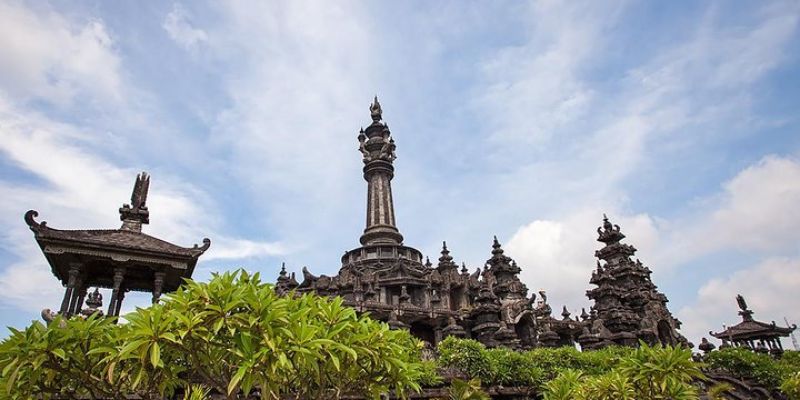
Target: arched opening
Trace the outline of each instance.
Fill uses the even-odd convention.
[[[435,334],[434,329],[430,326],[426,324],[417,322],[411,324],[410,329],[410,333],[415,337],[434,346],[435,344]]]
[[[533,319],[530,314],[526,314],[521,317],[515,325],[514,328],[518,338],[520,339],[520,342],[523,347],[532,347],[535,345],[534,340],[535,325]]]
[[[658,337],[660,343],[664,346],[670,345],[673,346],[675,345],[675,340],[672,334],[672,329],[670,325],[664,320],[660,320],[657,325]]]

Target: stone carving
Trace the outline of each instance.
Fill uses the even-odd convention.
[[[394,173],[395,145],[387,124],[382,121],[382,108],[376,97],[370,106],[371,125],[360,130],[357,137],[364,164],[364,178],[368,184],[367,224],[360,239],[361,247],[343,253],[339,273],[332,277],[313,275],[306,266],[302,268],[303,282],[299,284],[291,278],[282,265],[275,288],[284,295],[293,291],[342,296],[346,304],[388,323],[393,329],[408,328],[415,335],[432,345],[447,336],[475,338],[489,346],[506,346],[516,348],[537,347],[539,332],[549,332],[545,336],[551,345],[571,344],[575,331],[580,332],[575,321],[554,320],[542,291],[543,304],[534,309],[535,295],[528,299],[528,289],[519,278],[520,268],[514,260],[507,256],[497,238],[492,239],[491,257],[471,274],[463,262],[460,271],[444,241],[436,266],[414,248],[406,246],[395,222],[391,185]]]
[[[619,345],[636,346],[639,340],[652,344],[692,346],[679,332],[680,322],[672,316],[666,306],[667,299],[650,280],[651,270],[643,265],[641,261],[630,259],[637,252],[633,246],[619,242],[625,238],[619,225],[612,224],[604,213],[602,226],[597,229],[599,241],[606,245],[594,253],[597,258],[596,270],[592,273],[590,282],[598,287],[587,291],[587,295],[594,303],[588,316],[583,313],[581,320],[581,333],[577,339],[582,347],[592,349],[614,344]]]

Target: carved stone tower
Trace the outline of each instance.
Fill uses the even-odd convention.
[[[359,133],[358,138],[360,145],[359,149],[363,156],[364,168],[363,166],[364,179],[368,182],[366,227],[360,241],[362,245],[382,244],[384,243],[397,245],[402,244],[403,238],[396,226],[391,185],[391,181],[394,176],[395,145],[387,124],[381,122],[382,118],[382,108],[376,96],[370,108],[372,123],[364,130]]]
[[[666,306],[668,300],[666,296],[658,291],[650,276],[652,271],[639,261],[630,259],[637,250],[632,245],[620,243],[625,237],[619,226],[611,223],[604,214],[603,226],[598,228],[598,241],[606,245],[594,254],[598,258],[597,269],[592,275],[590,282],[598,287],[587,291],[587,297],[595,302],[592,308],[591,317],[584,320],[584,329],[578,340],[584,348],[595,348],[613,344],[631,346],[636,346],[639,340],[652,344],[659,343],[666,345],[688,345],[686,339],[677,331],[680,327],[680,322],[672,316]]]

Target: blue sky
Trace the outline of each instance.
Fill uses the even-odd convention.
[[[621,225],[684,325],[684,333],[695,342],[707,331],[737,320],[734,296],[742,292],[760,319],[800,321],[800,123],[797,112],[800,101],[800,6],[795,2],[552,2],[305,2],[4,2],[0,4],[0,286],[0,323],[23,327],[45,307],[57,308],[62,292],[21,217],[31,207],[55,228],[106,228],[118,226],[117,208],[128,200],[135,174],[143,169],[152,174],[149,233],[186,247],[210,236],[213,246],[201,260],[195,278],[207,279],[211,272],[241,267],[274,277],[283,261],[294,272],[306,264],[315,273],[335,274],[341,253],[357,246],[364,220],[365,194],[356,137],[359,128],[369,122],[368,103],[377,93],[398,146],[394,190],[398,226],[409,244],[434,257],[445,239],[457,260],[474,269],[488,259],[493,234],[523,269],[522,278],[532,290],[546,289],[555,308],[565,303],[574,313],[589,304],[584,295],[594,263],[596,231],[604,212]],[[146,296],[130,296],[125,308],[146,304]]]

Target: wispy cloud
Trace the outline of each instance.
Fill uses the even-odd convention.
[[[102,21],[94,20],[75,22],[44,6],[33,9],[14,1],[0,3],[0,89],[8,95],[21,100],[38,100],[60,105],[72,104],[78,96],[89,95],[88,99],[98,101],[119,101],[123,95],[121,80],[120,60],[113,48],[113,41]]]
[[[174,3],[171,13],[168,13],[162,25],[172,40],[187,49],[193,49],[208,40],[206,32],[192,25],[186,10],[180,3]]]

